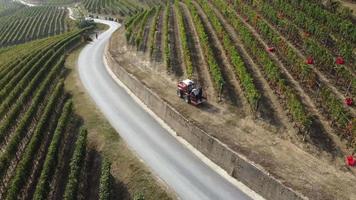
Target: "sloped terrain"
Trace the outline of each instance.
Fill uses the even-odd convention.
[[[187,0],[185,1],[170,1],[138,13],[125,22],[125,31],[117,34],[118,44],[112,48],[113,54],[118,56],[117,61],[137,76],[183,113],[234,149],[248,155],[251,159],[265,167],[278,177],[314,198],[331,199],[351,199],[355,197],[345,191],[353,191],[353,186],[347,185],[356,177],[352,168],[348,173],[344,163],[345,155],[350,154],[356,146],[355,111],[355,104],[346,105],[346,99],[355,99],[355,41],[356,33],[355,25],[350,17],[331,12],[315,1],[261,1],[249,3],[251,1]],[[196,108],[186,105],[175,96],[176,81],[191,77],[202,85],[210,103],[200,108]],[[323,174],[325,167],[337,174],[337,178],[330,174],[322,178],[316,174]],[[291,158],[281,149],[293,149]],[[311,175],[310,166],[318,172]],[[292,163],[299,159],[306,163]],[[303,178],[297,176],[301,173],[305,174]],[[282,171],[282,166],[290,166]],[[318,167],[312,162],[318,162]]]

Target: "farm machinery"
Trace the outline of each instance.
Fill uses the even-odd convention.
[[[180,81],[177,86],[178,87],[177,91],[177,95],[181,98],[184,99],[185,102],[189,104],[193,104],[193,105],[197,106],[205,102],[206,102],[207,98],[203,96],[203,92],[202,88],[196,85],[195,82],[189,79],[185,79],[187,80]]]

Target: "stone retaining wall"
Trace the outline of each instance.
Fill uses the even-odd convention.
[[[228,172],[233,177],[240,181],[265,198],[271,200],[294,200],[307,199],[306,197],[286,186],[280,181],[273,177],[261,167],[248,160],[243,156],[235,152],[217,139],[213,137],[203,130],[199,128],[192,122],[188,120],[175,109],[162,99],[153,91],[146,86],[140,81],[122,67],[118,65],[110,53],[107,48],[105,56],[110,67],[114,69],[116,75],[129,89],[159,117],[183,138],[212,161]]]

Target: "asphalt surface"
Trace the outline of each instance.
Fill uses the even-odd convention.
[[[121,85],[112,78],[105,67],[103,56],[106,46],[112,33],[121,26],[118,23],[101,20],[96,21],[110,25],[110,29],[99,35],[98,39],[93,41],[84,48],[80,54],[78,62],[78,68],[81,80],[88,93],[105,116],[120,135],[145,163],[152,171],[156,175],[166,183],[171,189],[175,191],[179,198],[190,200],[246,200],[251,198],[246,194],[211,167],[204,162],[184,145],[173,136],[138,103],[133,99]]]

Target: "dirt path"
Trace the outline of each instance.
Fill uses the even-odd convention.
[[[99,198],[100,176],[101,172],[102,157],[98,151],[97,153],[94,149],[89,149],[86,155],[86,158],[83,176],[81,177],[83,181],[82,182],[83,186],[80,193],[83,195],[83,199],[90,200],[95,200],[99,199]]]
[[[172,72],[179,80],[184,74],[184,73],[182,65],[182,57],[179,49],[179,45],[178,30],[176,19],[176,17],[173,6],[171,4],[169,10],[170,11],[168,32],[169,36],[170,58],[171,64],[170,63]]]
[[[209,69],[203,54],[200,43],[194,24],[192,20],[192,17],[186,5],[181,2],[180,1],[180,6],[184,20],[184,21],[186,28],[188,43],[191,55],[192,63],[194,67],[194,78],[197,78],[199,83],[202,87],[206,94],[209,101],[209,102],[213,101],[217,102],[218,100],[217,95],[212,84],[212,82],[211,77],[209,73]]]
[[[149,33],[151,28],[154,28],[152,27],[153,17],[150,17],[145,25],[144,29],[142,42],[140,46],[141,47],[138,47],[140,51],[146,52],[148,39]]]
[[[162,60],[162,49],[163,39],[162,35],[163,23],[164,9],[161,9],[161,11],[158,18],[158,22],[157,27],[155,41],[156,47],[154,51],[152,56],[154,61],[159,62],[163,61]]]
[[[176,48],[177,55],[173,55],[179,59],[182,73],[182,75],[184,80],[187,76],[187,70],[184,59],[183,55],[184,55],[182,43],[182,39],[180,33],[178,21],[179,20],[178,18],[179,16],[177,12],[176,14],[176,9],[174,3],[172,6],[172,16],[174,23],[174,33]]]
[[[319,111],[310,97],[306,93],[302,88],[300,84],[296,81],[276,55],[270,54],[271,59],[276,63],[288,79],[290,83],[298,92],[304,103],[309,107],[309,111],[311,111],[315,117],[314,118],[318,120],[314,122],[312,126],[314,129],[310,131],[309,135],[312,143],[320,148],[333,154],[340,154],[338,147],[342,147],[342,148],[346,154],[347,149],[344,143],[341,142],[339,138],[334,131],[330,126],[327,119],[322,116]],[[269,47],[263,40],[253,27],[248,24],[238,13],[236,13],[239,18],[244,24],[251,32],[258,41],[262,44],[263,48],[267,49]],[[327,131],[321,131],[324,127]],[[210,2],[208,3],[213,6]]]
[[[243,94],[243,91],[238,82],[236,78],[235,73],[232,68],[229,62],[225,51],[220,41],[208,18],[201,8],[195,1],[192,2],[197,9],[198,14],[203,22],[207,34],[215,55],[220,67],[223,77],[226,82],[225,82],[224,96],[229,97],[229,101],[233,105],[237,107],[246,114],[247,113],[252,113],[251,109],[246,99]]]

